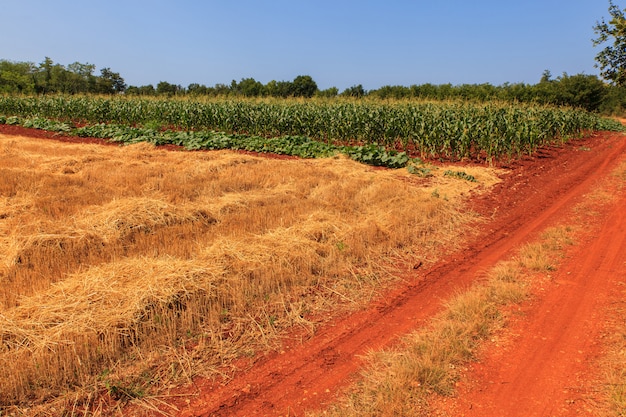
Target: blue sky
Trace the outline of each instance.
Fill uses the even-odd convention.
[[[251,77],[265,84],[271,80],[290,81],[299,75],[311,75],[321,90],[334,86],[341,90],[360,83],[367,91],[386,85],[489,83],[499,85],[508,82],[537,83],[546,68],[555,76],[562,74],[598,74],[594,58],[599,50],[592,45],[594,23],[608,17],[608,0],[416,0],[412,1],[300,0],[205,0],[124,0],[0,0],[0,59],[41,63],[47,55],[56,63],[67,65],[75,61],[96,65],[98,73],[104,66],[120,73],[129,85],[155,84],[165,81],[186,87],[191,83],[213,85]],[[616,2],[623,9],[622,0]]]

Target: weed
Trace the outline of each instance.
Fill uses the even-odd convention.
[[[420,177],[425,178],[433,176],[431,169],[426,167],[413,164],[407,166],[407,171],[412,174]]]
[[[475,182],[477,181],[475,177],[466,173],[467,172],[461,171],[446,170],[443,175],[445,176],[452,177],[464,180],[471,182]]]

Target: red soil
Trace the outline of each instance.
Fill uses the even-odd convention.
[[[295,335],[284,340],[282,351],[269,353],[243,366],[232,380],[224,382],[196,379],[193,386],[185,390],[191,400],[176,402],[182,416],[304,415],[306,410],[324,408],[350,383],[362,364],[361,354],[392,345],[399,336],[417,328],[441,309],[441,302],[481,277],[481,273],[508,256],[522,244],[537,237],[541,231],[571,215],[573,207],[626,156],[626,135],[611,133],[601,133],[591,137],[544,149],[532,156],[508,164],[510,171],[490,194],[471,198],[470,206],[489,219],[479,236],[462,249],[431,268],[417,268],[407,280],[364,311],[334,319],[310,337]],[[522,309],[510,328],[514,335],[486,348],[481,362],[470,367],[466,378],[469,382],[460,384],[458,397],[441,402],[440,415],[511,416],[584,415],[598,390],[589,383],[597,377],[592,362],[600,353],[601,345],[597,341],[604,329],[605,306],[620,293],[616,289],[619,279],[626,279],[626,200],[623,195],[616,203],[597,207],[595,221],[585,225],[588,231],[580,243],[571,250],[556,274]],[[48,137],[42,132],[0,125],[0,132]]]
[[[34,138],[53,139],[69,143],[89,143],[119,146],[118,144],[103,139],[93,138],[88,138],[69,136],[59,133],[36,129],[20,127],[22,126],[1,124],[0,127],[0,134],[22,136]]]

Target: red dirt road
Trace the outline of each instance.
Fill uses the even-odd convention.
[[[458,398],[441,405],[446,411],[440,415],[459,416],[525,416],[598,416],[601,412],[603,399],[598,357],[602,352],[606,329],[604,324],[611,321],[610,306],[624,298],[626,282],[626,192],[615,193],[620,196],[609,204],[597,204],[592,211],[576,215],[586,223],[580,243],[569,250],[564,260],[548,282],[543,282],[533,300],[525,305],[509,330],[509,336],[498,346],[490,345],[481,362],[473,365],[464,382],[460,385]],[[591,180],[596,182],[603,171]],[[622,151],[622,161],[626,156]]]
[[[534,156],[509,164],[510,171],[490,194],[471,199],[472,208],[491,220],[481,226],[482,233],[464,248],[431,268],[420,268],[402,284],[366,310],[334,320],[317,331],[313,337],[302,340],[296,335],[284,341],[283,351],[263,356],[226,383],[198,379],[186,394],[194,394],[189,403],[176,402],[182,416],[302,416],[306,410],[324,408],[352,381],[361,364],[360,355],[393,344],[399,336],[417,328],[440,310],[441,302],[481,277],[481,273],[550,226],[571,215],[573,209],[626,155],[626,135],[614,133],[602,133],[586,139],[576,140],[564,146],[544,149]],[[471,367],[467,374],[467,383],[460,384],[458,397],[444,401],[439,413],[451,416],[547,416],[592,415],[595,388],[592,383],[596,376],[590,366],[600,349],[598,339],[603,332],[604,306],[618,293],[617,281],[626,281],[626,198],[599,209],[581,243],[571,249],[551,282],[547,282],[532,301],[524,305],[519,316],[510,327],[513,336],[487,348],[482,362]]]

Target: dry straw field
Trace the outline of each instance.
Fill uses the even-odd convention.
[[[51,415],[56,410],[95,410],[134,398],[148,398],[196,375],[226,374],[232,360],[277,346],[280,334],[297,325],[312,333],[321,317],[362,306],[415,263],[429,264],[464,238],[478,219],[463,208],[463,196],[486,189],[498,179],[491,169],[465,168],[478,182],[443,176],[444,169],[433,168],[433,176],[425,180],[403,170],[382,170],[364,166],[343,157],[315,160],[271,159],[225,151],[205,152],[170,152],[146,144],[118,147],[78,144],[0,135],[0,369],[0,401],[8,412],[34,410]]]

